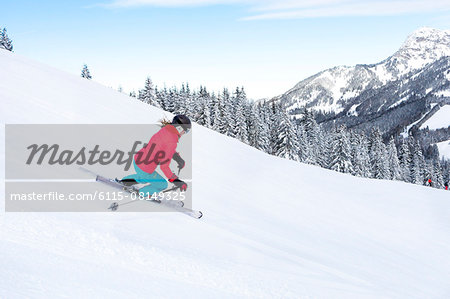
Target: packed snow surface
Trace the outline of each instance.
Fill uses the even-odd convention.
[[[147,298],[151,297],[214,298],[264,297],[295,298],[450,298],[450,192],[399,182],[358,178],[271,156],[205,128],[193,125],[193,158],[194,208],[202,210],[205,216],[199,220],[175,213],[0,213],[0,298]],[[0,51],[0,91],[2,123],[154,123],[163,116],[164,112],[98,84],[34,62],[6,51]],[[0,164],[4,180],[4,144],[2,144]],[[4,141],[4,128],[0,136]]]
[[[450,159],[450,140],[445,141],[441,142],[440,142],[436,144],[438,148],[440,156],[440,158]]]
[[[433,130],[443,128],[447,128],[450,124],[450,105],[444,105],[429,119],[422,124],[421,128],[425,128],[427,127],[431,130]]]

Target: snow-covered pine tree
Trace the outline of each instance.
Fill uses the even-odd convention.
[[[145,82],[143,90],[139,93],[139,98],[141,101],[156,107],[160,107],[158,102],[156,99],[156,90],[150,77],[147,77],[146,81]]]
[[[163,86],[165,87],[161,90],[160,90],[155,87],[155,89],[156,101],[161,109],[166,110],[166,104],[167,100],[166,100],[168,96],[168,92],[166,86]]]
[[[408,143],[403,139],[399,148],[398,155],[399,156],[400,174],[403,181],[407,182],[411,182],[411,176],[410,172],[411,162],[411,154],[409,148]]]
[[[330,155],[330,160],[329,169],[339,172],[346,173],[353,173],[354,171],[351,156],[351,152],[350,139],[347,131],[345,126],[339,126],[334,133],[332,139],[332,143]]]
[[[310,156],[308,158],[309,163],[315,165],[320,165],[323,167],[327,167],[328,165],[322,161],[319,164],[319,160],[321,160],[321,146],[319,138],[320,138],[320,130],[315,120],[313,113],[307,109],[305,109],[302,117],[299,122],[303,125],[304,130],[306,134],[306,138],[309,145],[310,152]]]
[[[372,178],[383,179],[389,179],[390,174],[388,161],[387,156],[386,147],[382,141],[381,134],[378,128],[374,128],[371,133],[369,140],[369,153],[371,161]]]
[[[3,28],[3,30],[0,29],[0,49],[4,49],[10,51],[14,50],[13,49],[13,46],[12,41],[8,36],[6,28]]]
[[[208,128],[212,127],[211,126],[209,104],[209,95],[205,88],[201,87],[196,99],[197,114],[196,115],[195,119],[197,123]]]
[[[235,91],[232,98],[232,108],[231,108],[233,120],[232,127],[232,136],[245,143],[248,143],[248,139],[247,124],[245,117],[245,111],[246,96],[244,90],[237,87]]]
[[[371,173],[370,160],[368,149],[368,141],[366,135],[351,131],[350,136],[350,140],[352,151],[352,162],[354,170],[354,175],[361,177],[371,177]]]
[[[182,90],[176,90],[175,94],[174,92],[174,97],[173,101],[174,105],[174,113],[177,114],[185,114],[186,110],[185,107],[185,99]]]
[[[281,107],[279,107],[279,105],[274,102],[273,101],[270,110],[270,114],[268,126],[269,128],[269,153],[273,155],[277,155],[277,147],[279,134],[278,133],[278,126],[281,121],[282,116]]]
[[[400,180],[402,179],[400,165],[398,158],[397,149],[393,137],[391,137],[387,147],[388,159],[390,174],[389,178],[392,180]]]
[[[88,79],[88,80],[92,79],[92,77],[89,70],[87,65],[85,63],[84,65],[81,73],[81,77],[84,78]]]
[[[214,130],[222,134],[227,135],[229,125],[227,119],[226,110],[225,106],[223,102],[223,98],[218,97],[218,100],[215,105],[215,111],[214,113],[216,118],[213,127]]]
[[[432,163],[431,164],[429,160],[428,162],[425,162],[425,167],[424,165],[423,172],[424,184],[428,186],[429,186],[428,181],[430,178],[431,182],[431,186],[434,186],[435,184],[435,176]]]
[[[257,110],[256,106],[251,104],[251,103],[246,102],[245,105],[244,113],[245,117],[248,135],[248,144],[253,147],[257,148],[257,143],[258,127],[262,125],[262,121],[261,123]]]
[[[298,123],[296,127],[299,146],[299,153],[298,151],[299,161],[302,162],[312,164],[312,161],[309,160],[311,156],[311,149],[307,139],[306,133],[304,127],[302,123]]]
[[[411,179],[410,177],[411,183],[412,183],[420,185],[424,184],[424,168],[425,164],[423,156],[422,151],[419,144],[414,138],[415,137],[411,136],[409,138],[409,142],[411,155],[410,174]]]
[[[249,103],[247,104],[248,110],[248,128],[249,144],[254,147],[267,153],[269,146],[269,133],[267,124],[263,122],[258,112],[257,106]]]
[[[193,118],[196,112],[195,109],[194,100],[194,96],[189,87],[189,84],[186,84],[186,92],[184,97],[185,113],[188,117]]]
[[[165,98],[165,110],[170,112],[173,113],[175,112],[175,98],[177,91],[175,87],[171,88]]]
[[[439,162],[443,179],[443,182],[446,183],[446,182],[450,184],[450,160],[442,158]]]
[[[268,125],[262,121],[259,117],[259,115],[255,116],[259,123],[259,127],[255,126],[258,130],[257,131],[256,142],[255,147],[267,153],[269,153],[270,149],[270,135]]]
[[[286,112],[280,112],[280,121],[278,124],[276,131],[278,136],[277,141],[275,145],[275,155],[281,157],[296,161],[299,161],[298,153],[299,151],[299,147],[296,130],[290,118]]]
[[[224,88],[222,92],[219,97],[219,101],[221,102],[221,109],[223,109],[223,118],[220,125],[222,127],[221,131],[225,130],[225,126],[226,128],[226,132],[225,134],[229,136],[233,136],[234,120],[232,116],[232,106],[230,94],[227,88]]]
[[[434,187],[440,189],[444,188],[444,181],[440,164],[439,159],[436,159],[431,162],[432,163],[433,177],[433,182],[435,182]]]
[[[212,114],[212,129],[216,131],[221,133],[220,130],[221,117],[222,119],[223,117],[223,111],[221,111],[220,106],[220,98],[215,101]]]
[[[2,29],[0,27],[0,49],[5,49],[4,42],[4,34]]]
[[[269,104],[265,101],[262,103],[258,103],[259,109],[259,113],[262,120],[264,122],[267,124],[269,124],[272,113],[271,112],[272,110]]]
[[[330,139],[331,141],[332,135],[327,133],[322,129],[321,125],[317,125],[316,132],[317,130],[317,135],[316,140],[318,144],[318,148],[316,152],[316,156],[317,164],[322,167],[324,168],[329,165],[330,150],[331,146]]]
[[[442,176],[440,171],[437,171],[437,166],[433,160],[428,160],[430,161],[426,161],[425,171],[425,175],[424,176],[425,180],[431,179],[431,187],[437,188],[439,189],[443,188],[443,181]],[[425,184],[428,185],[428,183]]]
[[[217,117],[216,114],[217,113],[216,108],[218,108],[218,104],[217,106],[218,100],[214,92],[210,95],[209,107],[208,108],[210,112],[210,116],[211,128],[214,128],[214,124],[216,120]]]

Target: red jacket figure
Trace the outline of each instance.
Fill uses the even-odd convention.
[[[166,178],[182,191],[186,191],[187,187],[186,183],[178,178],[172,171],[169,166],[172,159],[176,161],[180,170],[185,166],[185,162],[176,151],[177,145],[179,140],[182,135],[186,134],[190,131],[191,125],[189,118],[184,115],[176,115],[170,124],[163,124],[163,127],[155,134],[151,138],[147,145],[134,155],[134,166],[136,174],[130,175],[123,178],[120,182],[125,185],[129,186],[140,183],[150,183],[139,190],[139,193],[145,196],[151,196],[155,193],[162,191],[167,188],[168,184],[166,179],[159,174],[155,169],[159,166]]]

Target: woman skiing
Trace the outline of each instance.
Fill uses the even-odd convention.
[[[147,145],[135,154],[133,163],[136,173],[125,177],[120,181],[123,185],[130,186],[140,183],[151,183],[138,190],[141,196],[150,197],[154,194],[166,189],[168,185],[167,181],[155,170],[159,165],[161,170],[170,182],[172,183],[182,191],[186,191],[187,187],[186,183],[178,178],[172,171],[169,166],[172,159],[178,163],[179,170],[185,166],[185,162],[177,152],[175,151],[180,137],[188,132],[191,128],[191,122],[187,116],[183,115],[176,115],[171,122],[165,121],[161,121],[162,127],[157,133],[153,135]]]

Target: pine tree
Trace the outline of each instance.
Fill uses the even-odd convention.
[[[378,128],[372,130],[371,135],[369,139],[369,153],[371,161],[372,177],[379,179],[389,179],[390,174],[388,161],[387,156],[386,148],[382,140],[380,132]]]
[[[432,165],[433,177],[432,179],[434,183],[434,187],[440,189],[444,188],[444,181],[441,169],[441,166],[438,158],[431,162]]]
[[[248,132],[249,140],[249,144],[254,147],[267,153],[269,146],[269,135],[268,128],[267,124],[263,122],[258,112],[257,106],[248,104],[249,110]]]
[[[3,31],[5,28],[2,30],[0,27],[0,49],[5,49],[4,42],[5,36],[4,38],[4,33]]]
[[[281,157],[286,158],[292,160],[299,161],[298,156],[299,148],[297,136],[297,133],[292,122],[291,121],[289,116],[285,113],[281,113],[280,121],[277,127],[278,138],[274,149],[275,155]]]
[[[248,138],[247,125],[245,117],[245,108],[246,96],[244,90],[237,87],[231,100],[232,106],[230,111],[232,116],[233,120],[231,128],[232,129],[231,134],[232,137],[236,137],[239,140],[245,143],[248,143]]]
[[[84,65],[81,73],[81,77],[84,78],[88,79],[88,80],[92,79],[92,77],[89,70],[87,65],[85,63]]]
[[[248,139],[248,144],[253,147],[258,148],[258,141],[259,127],[263,125],[256,110],[256,106],[251,105],[250,103],[246,103],[245,116],[246,121],[247,125]]]
[[[208,108],[210,112],[210,116],[211,128],[214,128],[214,125],[217,117],[216,115],[217,111],[216,110],[218,107],[217,102],[218,104],[218,100],[215,94],[216,93],[212,93],[210,97],[209,106]]]
[[[350,140],[351,144],[352,152],[352,161],[354,168],[354,175],[367,178],[371,177],[371,173],[370,160],[368,149],[368,142],[367,138],[364,134],[360,134],[355,132],[351,132]]]
[[[423,156],[422,151],[418,142],[411,135],[409,144],[410,144],[411,159],[410,172],[410,177],[411,183],[421,185],[425,183],[424,180],[424,167],[425,165]]]
[[[281,121],[282,116],[281,113],[281,109],[277,104],[273,102],[270,110],[269,125],[269,133],[270,131],[269,140],[269,153],[273,155],[277,155],[277,147],[279,135],[277,129],[278,131],[278,126]]]
[[[354,171],[352,162],[351,157],[351,151],[350,140],[347,132],[345,126],[340,126],[333,135],[332,140],[332,148],[329,167],[332,170],[344,173],[353,173]]]
[[[315,121],[313,113],[306,109],[305,110],[302,118],[299,122],[303,125],[304,130],[306,134],[306,139],[309,145],[310,150],[308,159],[309,163],[315,165],[319,165],[323,167],[327,167],[329,165],[321,158],[321,151],[324,151],[323,145],[320,140],[321,135],[319,127]]]
[[[193,95],[191,91],[188,83],[186,83],[185,91],[183,95],[183,102],[184,108],[183,110],[185,115],[193,119],[193,118],[195,114],[195,106],[193,102],[194,102]]]
[[[171,113],[175,112],[175,101],[174,101],[177,91],[175,87],[174,87],[170,89],[164,100],[165,100],[165,110],[171,112]]]
[[[159,90],[156,88],[155,87],[156,102],[157,102],[159,107],[162,109],[167,111],[166,102],[167,104],[168,92],[166,87],[165,85],[163,90]]]
[[[299,123],[297,126],[297,133],[299,146],[299,150],[298,154],[300,162],[309,163],[310,165],[311,161],[309,159],[311,155],[311,149],[307,139],[306,133],[303,124]]]
[[[270,106],[265,100],[262,104],[260,103],[258,104],[260,116],[264,123],[269,124],[272,113],[270,112],[272,111]]]
[[[390,177],[388,177],[392,180],[399,180],[402,178],[401,174],[400,163],[399,163],[397,151],[393,137],[392,136],[387,147],[388,159],[390,173]]]
[[[177,114],[182,114],[187,115],[187,109],[188,111],[187,104],[186,106],[188,96],[187,93],[186,88],[184,83],[183,83],[181,88],[178,94],[177,93],[176,106],[176,110]]]
[[[234,123],[232,115],[231,106],[232,108],[231,101],[231,100],[229,92],[227,88],[224,88],[222,92],[219,97],[219,101],[221,102],[221,109],[223,109],[223,119],[221,119],[221,125],[220,123],[221,131],[221,132],[225,131],[224,135],[225,134],[229,136],[233,136],[233,131]]]
[[[12,40],[8,37],[6,28],[3,28],[3,30],[0,29],[0,49],[4,49],[12,52],[13,48]]]
[[[209,104],[209,95],[205,88],[201,88],[199,93],[197,96],[197,101],[196,99],[197,107],[197,113],[195,119],[197,123],[208,128],[212,127],[211,126]]]
[[[234,126],[233,130],[235,138],[245,143],[248,143],[248,138],[247,125],[246,120],[244,114],[244,107],[243,103],[237,104],[235,112],[235,117]]]
[[[329,165],[330,150],[331,146],[330,139],[332,138],[331,134],[328,134],[323,130],[321,126],[316,123],[317,127],[316,128],[317,135],[315,141],[316,141],[318,146],[317,150],[315,154],[316,156],[316,160],[318,165],[325,168]]]
[[[262,120],[258,118],[257,118],[259,122],[259,127],[258,124],[254,126],[259,130],[257,131],[256,142],[255,147],[267,153],[269,153],[270,147],[270,136],[269,129],[266,123],[262,122]]]
[[[399,149],[399,154],[398,152],[399,157],[400,173],[402,179],[407,182],[411,182],[411,176],[410,172],[411,162],[411,155],[407,142],[403,139]]]
[[[156,98],[156,90],[150,77],[147,77],[146,81],[145,82],[144,88],[139,94],[139,99],[144,102],[151,105],[156,107],[160,107],[160,106]]]
[[[215,114],[214,112],[216,118],[213,127],[214,130],[222,134],[227,135],[228,131],[228,124],[225,105],[223,102],[223,99],[219,98],[216,104],[215,110]]]

